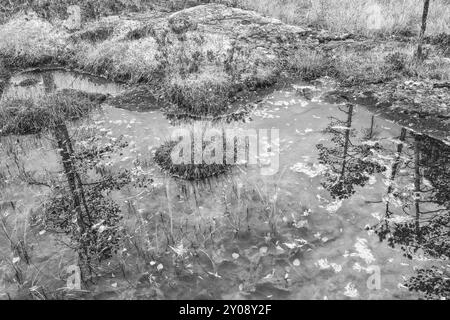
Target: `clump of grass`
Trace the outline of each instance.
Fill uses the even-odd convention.
[[[228,105],[232,90],[231,85],[231,79],[226,75],[224,71],[218,68],[205,69],[202,73],[192,74],[184,78],[179,75],[174,75],[169,78],[167,85],[167,94],[170,101],[186,112],[202,115],[209,115],[220,114]]]
[[[394,53],[390,53],[384,57],[384,62],[389,66],[391,70],[395,71],[400,72],[404,70],[408,61],[408,57],[405,53],[399,52],[392,52]]]
[[[427,39],[426,39],[428,43],[435,45],[442,50],[443,55],[446,56],[450,56],[450,34],[442,33],[428,37]]]
[[[419,78],[446,81],[450,79],[450,62],[445,58],[431,54],[423,63],[418,64],[415,59],[414,55],[415,51],[415,46],[410,44],[400,46],[396,43],[379,46],[369,45],[369,47],[362,45],[342,47],[338,47],[329,53],[325,53],[321,50],[316,48],[302,48],[294,52],[291,57],[287,60],[287,67],[293,74],[300,77],[307,82],[325,76],[332,76],[339,80],[345,85],[359,85],[381,83],[404,77],[415,77]]]
[[[337,73],[337,78],[342,81],[345,85],[354,85],[376,83],[382,83],[407,74],[407,66],[413,59],[414,48],[410,47],[372,46],[367,47],[363,45],[355,47],[345,47],[337,49],[334,53],[334,63]]]
[[[27,15],[20,15],[16,17],[9,22],[1,26],[0,31],[0,57],[2,57],[5,65],[18,67],[29,67],[57,61],[64,52],[65,48],[65,39],[66,35],[64,31],[59,30],[46,21],[33,14]]]
[[[288,62],[288,66],[289,70],[306,81],[310,81],[325,76],[330,76],[335,77],[347,84],[358,84],[370,82],[378,82],[386,80],[389,75],[387,64],[385,58],[386,53],[373,51],[366,48],[348,48],[344,47],[335,49],[332,53],[326,53],[319,49],[311,48],[302,48],[293,53]]]
[[[325,76],[330,76],[335,75],[336,71],[330,58],[322,51],[317,49],[305,48],[307,47],[296,50],[287,60],[287,68],[297,76],[306,81],[311,81],[319,78]]]
[[[245,46],[241,46],[233,42],[229,38],[214,34],[205,34],[190,30],[179,36],[170,35],[158,40],[161,53],[159,57],[166,79],[164,88],[168,100],[176,105],[185,112],[211,116],[222,114],[233,101],[235,94],[240,91],[254,90],[258,88],[268,86],[276,82],[279,72],[277,66],[277,57],[271,57],[257,49],[251,50]]]
[[[386,74],[384,68],[384,57],[379,53],[368,51],[349,51],[345,50],[338,53],[335,63],[336,69],[338,70],[339,78],[347,84],[355,84],[371,82],[382,82],[386,80]]]
[[[56,126],[61,123],[67,121],[74,121],[86,116],[91,111],[99,105],[99,96],[87,94],[82,92],[67,89],[45,97],[37,101],[29,99],[16,99],[3,101],[0,106],[0,135],[21,135],[36,134]]]
[[[171,155],[173,150],[180,141],[168,141],[160,146],[156,151],[154,157],[155,162],[160,166],[162,170],[175,177],[186,180],[202,180],[225,173],[231,168],[231,165],[223,164],[208,164],[204,163],[200,164],[189,163],[185,164],[174,164]]]
[[[419,64],[412,62],[406,65],[406,72],[411,75],[423,79],[429,79],[441,81],[450,81],[450,60],[440,57],[432,57],[427,60],[423,63]]]

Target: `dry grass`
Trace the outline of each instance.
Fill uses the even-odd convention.
[[[351,46],[340,46],[327,53],[319,48],[301,48],[294,52],[288,60],[288,67],[290,71],[304,80],[308,81],[325,76],[335,77],[342,83],[348,85],[354,85],[383,82],[397,78],[406,77],[447,81],[450,79],[450,59],[441,56],[432,51],[423,64],[418,64],[415,58],[416,45],[412,44],[389,42],[385,43],[374,43],[358,44]]]
[[[333,31],[357,33],[366,35],[377,34],[415,34],[419,29],[423,5],[422,1],[414,0],[235,0],[236,4],[241,7],[254,10],[279,19],[290,24],[310,25]],[[428,24],[428,34],[450,33],[450,0],[435,0],[431,2]]]
[[[3,57],[5,64],[9,65],[25,67],[37,65],[55,60],[63,53],[65,46],[65,39],[66,35],[64,31],[59,30],[49,23],[33,14],[27,15],[19,15],[6,24],[2,25],[0,29],[0,57]]]
[[[185,111],[200,115],[217,113],[227,107],[232,91],[232,85],[230,77],[224,71],[219,68],[205,68],[202,72],[188,75],[187,77],[182,77],[178,74],[171,75],[167,82],[167,92],[169,100]]]
[[[297,76],[306,81],[310,81],[324,76],[331,76],[335,75],[336,71],[333,65],[332,61],[324,52],[316,49],[306,47],[296,50],[287,60],[287,68]]]
[[[157,44],[153,38],[149,37],[139,40],[123,41],[107,40],[103,42],[94,44],[81,44],[76,49],[75,62],[82,68],[88,71],[114,79],[133,82],[148,81],[152,79],[155,71],[159,65],[156,57],[157,53]]]
[[[438,56],[431,58],[426,61],[422,64],[418,64],[410,63],[407,67],[407,72],[412,75],[424,79],[430,79],[442,81],[450,81],[450,59],[447,58],[437,57]]]

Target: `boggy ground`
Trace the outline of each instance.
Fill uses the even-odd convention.
[[[172,14],[154,11],[122,17],[111,16],[87,23],[80,31],[68,32],[32,14],[19,16],[3,26],[0,36],[2,40],[0,50],[5,66],[22,68],[54,64],[61,64],[120,81],[150,84],[155,98],[164,98],[188,111],[194,112],[203,111],[209,112],[225,106],[243,91],[274,83],[281,71],[290,47],[309,35],[310,31],[299,27],[286,25],[277,20],[264,17],[253,12],[213,4],[186,9]],[[27,36],[17,36],[19,30]],[[133,89],[128,94],[133,97]]]
[[[352,34],[337,30],[330,32],[323,31],[317,26],[292,26],[254,12],[215,4],[208,4],[174,12],[157,10],[100,17],[85,22],[80,30],[66,30],[60,21],[34,13],[18,14],[3,25],[0,32],[1,73],[4,84],[11,72],[33,67],[61,66],[94,74],[129,84],[129,89],[124,95],[111,99],[111,104],[122,105],[138,101],[141,110],[169,105],[174,118],[177,110],[183,114],[217,116],[233,105],[248,99],[252,90],[266,88],[297,78],[308,81],[326,77],[334,79],[336,91],[328,96],[328,100],[345,98],[369,105],[407,124],[412,128],[444,128],[440,131],[445,138],[448,112],[448,91],[447,84],[449,79],[448,36],[428,38],[427,57],[424,64],[414,63],[414,37],[370,37],[364,34]],[[232,285],[240,283],[239,290],[245,293],[254,291],[268,298],[276,287],[275,298],[285,297],[286,275],[299,264],[298,249],[303,242],[280,249],[261,245],[268,233],[273,232],[269,226],[257,231],[259,241],[248,243],[247,251],[238,253],[234,239],[227,234],[219,241],[223,248],[217,258],[199,250],[191,261],[180,239],[195,238],[202,248],[212,237],[217,221],[211,219],[211,224],[186,230],[182,227],[177,239],[168,239],[174,234],[172,221],[158,211],[162,201],[153,201],[145,211],[129,203],[130,216],[140,218],[136,225],[136,234],[151,219],[161,219],[160,229],[155,230],[156,242],[137,244],[133,235],[121,255],[128,258],[127,251],[136,250],[146,262],[135,274],[141,275],[137,292],[125,293],[135,297],[141,295],[145,298],[180,297],[198,281],[189,270],[219,279],[218,275],[226,273],[224,284],[235,274],[233,260],[248,266],[247,256],[252,256],[251,265],[257,268],[268,252],[276,261],[276,268],[268,278],[275,285],[263,285],[254,290],[253,285],[259,281],[253,274],[266,275],[271,270],[238,272],[249,279],[237,279]],[[233,211],[227,205],[227,192],[243,198],[242,187],[233,181],[228,189],[223,191],[225,216],[233,227],[248,229],[252,209],[247,209],[246,226],[232,215]],[[257,202],[256,211],[265,213],[255,225],[271,217],[270,195],[262,195],[257,188],[244,195]],[[118,268],[111,272],[110,287],[115,288],[129,285],[124,261],[120,261]],[[166,254],[158,239],[167,239],[167,249],[176,254],[167,256],[167,261],[149,255],[143,248],[154,245]],[[187,189],[182,187],[167,204],[170,216],[180,208],[173,204],[180,200]],[[202,219],[204,212],[198,204],[186,212]],[[159,189],[162,197],[171,198],[171,188],[165,179],[166,189]],[[304,87],[297,92],[310,100],[315,93]],[[208,297],[218,286],[212,285],[204,294],[196,292],[195,297]],[[186,281],[186,286],[177,286],[172,274]],[[318,240],[311,232],[309,241],[328,242],[328,236]],[[106,297],[115,295],[99,287],[99,296]],[[354,289],[349,282],[346,296],[354,296]],[[149,126],[157,128],[162,119],[153,119]],[[163,287],[145,291],[155,283],[164,283]],[[219,270],[213,261],[219,260],[225,267]],[[123,283],[115,280],[119,272],[123,273]],[[33,286],[29,289],[37,295],[44,294]],[[235,211],[244,213],[238,200]],[[335,231],[339,229],[327,220],[327,225]],[[328,115],[321,107],[316,112],[325,112],[322,119]],[[194,196],[188,199],[198,201],[195,189]],[[221,297],[222,292],[216,292],[213,297]],[[154,272],[142,272],[150,267]],[[36,236],[48,237],[45,232]],[[305,135],[311,129],[305,127]],[[129,125],[136,126],[134,119]],[[143,238],[154,239],[145,234]],[[425,114],[430,119],[424,122]]]
[[[283,79],[288,81],[293,77],[309,81],[326,76],[334,77],[346,96],[365,97],[364,102],[382,111],[386,115],[414,128],[438,130],[443,138],[449,127],[449,99],[448,88],[450,79],[449,36],[444,34],[429,37],[426,46],[427,58],[423,64],[414,63],[415,37],[370,37],[366,35],[324,31],[320,29],[290,25],[255,12],[218,4],[206,4],[174,12],[158,9],[108,16],[85,22],[80,30],[69,30],[63,27],[63,20],[47,20],[35,13],[19,13],[2,26],[0,33],[1,84],[10,70],[58,65],[87,72],[131,84],[129,91],[110,103],[124,105],[128,101],[140,102],[139,110],[171,105],[181,108],[183,113],[218,115],[229,105],[247,99],[249,91],[270,86]]]

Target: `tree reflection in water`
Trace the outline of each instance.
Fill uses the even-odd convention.
[[[391,247],[399,246],[411,260],[419,255],[434,261],[448,261],[450,254],[450,146],[440,141],[425,135],[418,134],[402,129],[391,170],[387,193],[385,198],[386,208],[384,217],[374,229],[381,241],[386,240]],[[429,298],[450,298],[450,272],[448,266],[441,266],[435,265],[429,268],[419,269],[416,276],[409,279],[407,286],[412,290],[423,292]]]
[[[357,139],[355,129],[352,129],[355,107],[351,103],[339,108],[346,116],[345,121],[331,116],[331,122],[324,131],[325,134],[331,135],[332,146],[326,146],[322,144],[317,145],[319,153],[319,163],[328,167],[322,185],[328,190],[334,199],[346,199],[355,193],[355,186],[365,186],[373,174],[384,171],[384,167],[372,159],[373,151],[379,149],[380,145],[373,139],[376,135],[373,118],[370,127],[361,139],[359,144],[353,140]]]
[[[436,139],[403,128],[393,147],[385,143],[387,139],[379,139],[373,116],[369,128],[358,133],[353,127],[355,107],[349,103],[339,109],[347,116],[343,120],[333,117],[324,132],[331,136],[331,145],[318,144],[319,162],[326,167],[322,183],[334,199],[349,199],[354,193],[357,186],[364,187],[373,175],[384,172],[387,191],[382,201],[385,206],[385,212],[377,225],[372,228],[379,237],[380,241],[386,241],[392,247],[400,247],[408,259],[417,259],[433,261],[433,266],[417,270],[416,274],[407,281],[406,286],[411,290],[422,292],[428,298],[450,298],[450,272],[447,261],[450,255],[450,146]]]

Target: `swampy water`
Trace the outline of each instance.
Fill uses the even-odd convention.
[[[325,84],[315,86],[295,84],[262,96],[253,110],[241,120],[228,123],[215,122],[212,126],[230,128],[279,130],[279,140],[271,142],[279,146],[279,166],[273,175],[263,175],[260,167],[274,164],[271,157],[257,165],[240,165],[227,174],[201,182],[190,182],[172,178],[160,170],[153,160],[154,150],[169,138],[175,127],[188,125],[182,121],[170,122],[162,111],[136,112],[112,107],[105,103],[100,111],[84,122],[70,125],[71,132],[88,122],[109,137],[116,138],[122,136],[130,143],[125,150],[111,158],[110,168],[137,168],[151,175],[153,182],[150,189],[127,188],[114,193],[113,197],[120,203],[124,218],[121,222],[130,235],[119,254],[126,271],[103,269],[104,273],[88,289],[94,298],[119,299],[175,299],[212,298],[243,299],[400,299],[417,298],[401,284],[417,267],[429,263],[420,257],[408,260],[398,248],[392,249],[367,227],[377,224],[388,210],[400,210],[408,199],[392,196],[389,186],[395,181],[399,185],[414,186],[414,170],[407,165],[418,151],[425,158],[441,159],[440,152],[450,147],[427,136],[418,140],[417,135],[369,112],[362,107],[349,108],[342,104],[327,103],[324,94],[331,88]],[[55,174],[61,168],[56,151],[45,134],[40,136],[3,137],[1,141],[2,202],[14,201],[14,208],[5,208],[2,213],[16,232],[27,233],[27,238],[33,248],[32,259],[41,271],[31,280],[30,286],[57,285],[64,286],[64,268],[76,261],[76,256],[57,235],[25,225],[29,216],[37,210],[46,192],[45,187],[27,185],[14,178],[13,159],[8,151],[15,143],[23,150],[18,160],[28,172]],[[71,89],[116,96],[124,90],[123,86],[88,76],[64,71],[40,72],[14,76],[3,97],[36,97],[56,90]],[[0,249],[3,272],[8,261],[13,260],[7,239],[0,235]],[[348,169],[343,187],[336,189],[332,178]],[[3,274],[0,284],[0,294],[12,291],[12,285]],[[342,153],[348,153],[347,166],[342,170]],[[449,162],[445,157],[439,170],[448,170]],[[196,258],[189,256],[190,245],[196,248]],[[378,271],[380,283],[374,287],[373,277]],[[166,238],[167,229],[174,235],[171,244]],[[434,185],[432,179],[423,178],[422,184]],[[417,148],[417,142],[434,148]],[[270,238],[274,224],[277,236]],[[208,125],[207,121],[197,121],[197,125]],[[398,146],[404,144],[404,149],[398,154]],[[142,243],[140,250],[136,250],[136,243]]]

